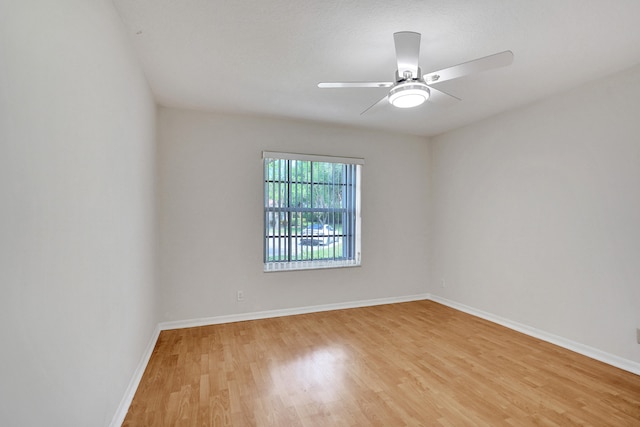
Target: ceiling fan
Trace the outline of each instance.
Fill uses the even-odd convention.
[[[365,113],[370,109],[388,102],[392,105],[399,108],[410,108],[419,106],[428,100],[435,103],[443,104],[457,102],[461,99],[435,88],[431,85],[438,83],[462,77],[474,73],[509,65],[513,60],[513,53],[508,50],[422,75],[422,71],[418,64],[419,60],[421,33],[407,32],[394,32],[394,38],[397,62],[397,68],[394,82],[325,82],[317,84],[319,88],[373,88],[386,87],[390,88],[387,95],[361,113]]]

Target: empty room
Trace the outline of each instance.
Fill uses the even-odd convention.
[[[451,1],[169,0],[0,0],[0,426],[567,426],[640,426],[640,2],[633,0]]]

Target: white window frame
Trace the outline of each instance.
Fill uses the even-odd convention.
[[[263,165],[263,204],[264,208],[263,215],[264,222],[263,235],[263,252],[264,272],[268,272],[349,267],[356,267],[361,266],[361,170],[365,159],[359,158],[343,157],[290,153],[264,151],[262,155]],[[356,182],[349,184],[354,186],[355,194],[354,207],[349,209],[349,214],[355,215],[353,223],[353,240],[349,244],[353,244],[353,252],[350,258],[334,259],[320,259],[307,261],[295,260],[284,260],[269,261],[269,244],[273,244],[275,231],[271,230],[270,235],[270,219],[277,215],[283,215],[285,210],[289,212],[296,209],[288,206],[284,208],[271,206],[273,201],[269,200],[267,171],[266,166],[267,159],[319,162],[354,166],[353,178]],[[292,238],[291,227],[285,235],[289,243],[284,249],[291,259],[294,245]],[[292,181],[286,181],[289,185]],[[300,237],[296,236],[296,242]]]

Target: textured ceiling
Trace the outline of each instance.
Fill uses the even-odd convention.
[[[640,0],[486,0],[482,1],[346,0],[113,0],[133,40],[151,87],[160,105],[202,110],[305,119],[421,135],[435,135],[605,76],[640,63]],[[388,89],[318,89],[317,83],[323,81],[392,81],[396,67],[393,32],[414,31],[422,34],[420,65],[424,73],[506,50],[512,50],[516,58],[511,66],[434,85],[462,99],[456,105],[444,107],[428,103],[411,110],[397,109],[389,105],[363,115],[359,114],[385,95]]]

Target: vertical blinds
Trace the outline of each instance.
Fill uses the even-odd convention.
[[[363,159],[344,158],[264,152],[263,156],[264,166],[264,202],[265,207],[264,232],[264,259],[265,271],[350,266],[360,264],[359,235],[359,176]]]

